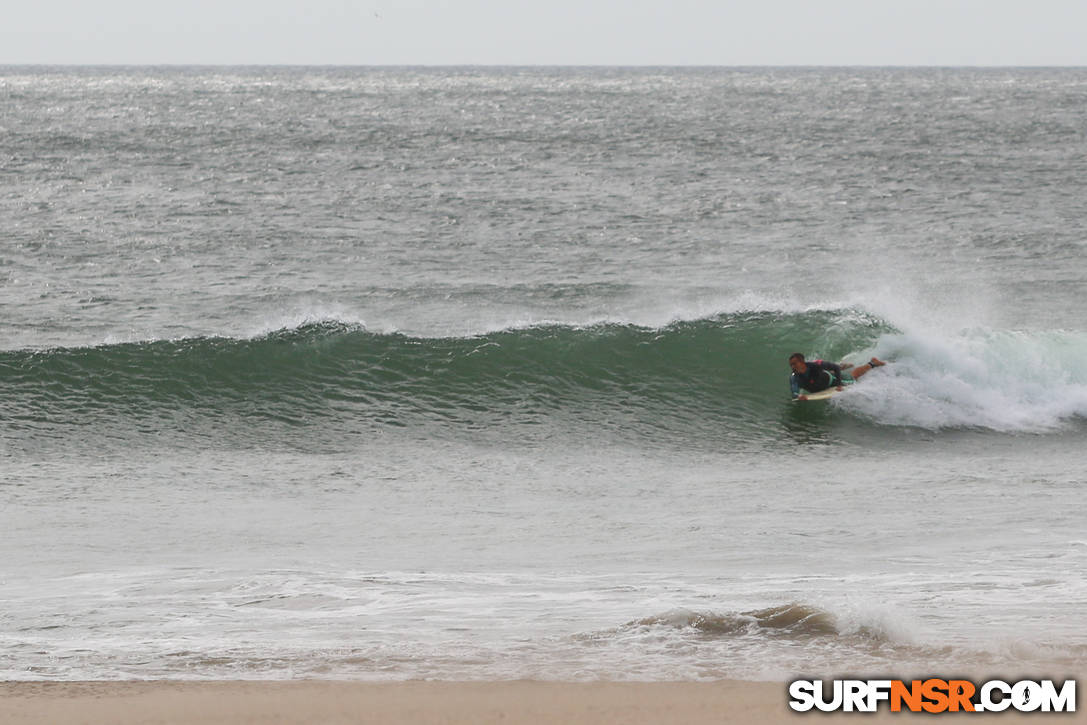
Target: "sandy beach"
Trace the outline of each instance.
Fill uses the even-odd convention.
[[[6,725],[41,724],[181,725],[248,724],[254,725],[392,723],[487,723],[648,724],[685,723],[794,723],[808,716],[819,722],[896,722],[919,717],[903,713],[804,715],[789,711],[784,683],[731,681],[704,683],[569,683],[522,681],[502,682],[416,682],[376,683],[301,681],[297,682],[16,682],[0,683],[0,721]],[[1087,722],[1082,712],[1074,714],[998,715],[1001,724],[1031,721]]]

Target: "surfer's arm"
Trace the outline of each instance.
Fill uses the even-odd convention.
[[[798,376],[794,372],[790,377],[790,382],[791,394],[794,399],[800,397],[800,388]]]

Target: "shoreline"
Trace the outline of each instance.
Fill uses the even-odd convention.
[[[797,723],[807,716],[818,722],[897,722],[934,717],[928,714],[894,713],[882,710],[876,713],[799,714],[789,709],[786,683],[725,680],[710,682],[668,682],[432,681],[371,682],[302,680],[298,681],[182,681],[0,682],[0,722],[10,725],[37,723],[109,723],[113,725],[220,725],[235,724],[264,725],[386,723],[504,724],[561,723],[572,725],[644,724]],[[1073,714],[1045,714],[992,713],[1001,723],[1034,722],[1044,718],[1064,723],[1087,721],[1083,709]]]

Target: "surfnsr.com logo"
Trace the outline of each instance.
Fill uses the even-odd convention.
[[[957,712],[999,712],[1011,709],[1022,712],[1076,712],[1076,680],[1067,680],[1059,685],[1053,680],[1006,682],[1002,680],[990,680],[979,684],[966,680],[929,678],[925,680],[835,680],[827,682],[820,680],[796,680],[789,684],[790,707],[797,712],[820,711],[873,712],[885,705],[892,712],[904,711],[934,713]]]

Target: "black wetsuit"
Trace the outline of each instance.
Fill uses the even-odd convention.
[[[842,384],[842,371],[839,365],[821,360],[805,361],[806,369],[804,373],[792,373],[791,380],[791,386],[795,396],[802,389],[810,393],[816,393]]]

